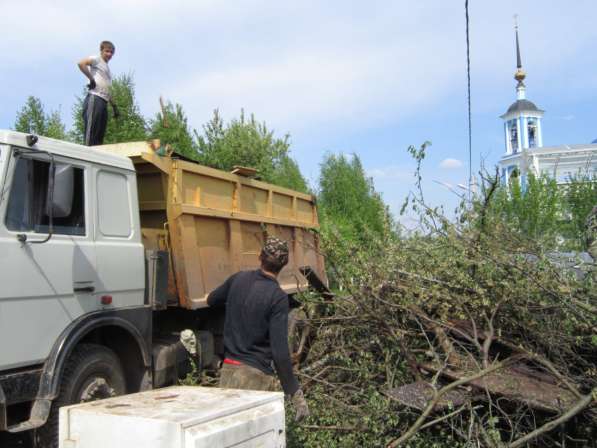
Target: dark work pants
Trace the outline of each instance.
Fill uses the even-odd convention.
[[[84,100],[83,105],[82,115],[84,126],[84,141],[85,145],[89,146],[102,145],[106,129],[108,117],[107,106],[107,101],[100,97],[89,93]]]

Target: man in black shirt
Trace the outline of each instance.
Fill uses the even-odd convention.
[[[288,248],[287,243],[276,238],[268,237],[259,257],[261,264],[261,268],[253,271],[241,271],[231,276],[208,296],[207,302],[209,306],[226,306],[224,332],[225,357],[220,378],[220,387],[229,388],[261,390],[276,390],[276,382],[272,361],[285,394],[291,398],[296,410],[296,419],[299,420],[309,415],[308,406],[296,378],[293,373],[288,344],[288,318],[289,304],[287,295],[281,290],[276,278],[288,261]]]

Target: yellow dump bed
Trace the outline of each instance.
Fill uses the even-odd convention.
[[[237,175],[210,168],[171,156],[161,156],[152,149],[157,145],[137,142],[104,146],[100,149],[130,157],[134,163],[137,173],[143,243],[148,250],[164,250],[170,253],[169,305],[193,309],[205,307],[207,295],[233,273],[258,267],[258,257],[265,235],[273,235],[288,241],[290,250],[289,262],[278,277],[281,287],[288,293],[307,289],[307,280],[299,271],[300,267],[309,266],[322,280],[326,280],[323,259],[320,253],[318,236],[315,231],[319,226],[315,204],[312,196]]]

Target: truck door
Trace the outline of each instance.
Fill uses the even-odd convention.
[[[98,309],[98,301],[94,299],[98,280],[95,271],[95,252],[93,240],[93,222],[90,211],[92,206],[89,195],[90,167],[86,162],[53,156],[58,176],[67,172],[72,184],[72,196],[67,199],[69,206],[53,220],[53,233],[49,239],[48,195],[50,174],[50,155],[23,150],[20,154],[18,148],[13,148],[0,198],[0,369],[23,366],[40,363],[46,358],[59,335],[71,321],[84,314]]]
[[[144,249],[141,241],[136,181],[134,172],[108,167],[95,167],[95,177],[97,209],[95,227],[95,236],[97,260],[97,271],[99,279],[98,288],[99,293],[112,299],[111,307],[118,308],[134,306],[138,307],[144,304],[145,271],[144,258]]]

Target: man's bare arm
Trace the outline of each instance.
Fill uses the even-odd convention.
[[[91,63],[93,62],[91,57],[87,57],[79,61],[77,65],[82,73],[88,78],[90,82],[93,82],[94,80],[89,69],[89,66],[93,64]]]

